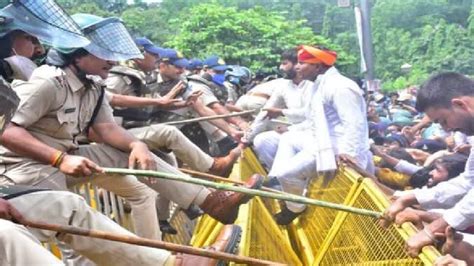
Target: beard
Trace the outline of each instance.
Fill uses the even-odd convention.
[[[460,120],[460,125],[461,123],[462,127],[457,128],[453,131],[459,131],[467,135],[468,136],[473,136],[474,134],[474,118],[469,116],[465,116]]]
[[[289,79],[291,80],[295,78],[297,74],[295,70],[293,69],[292,69],[288,71],[281,71],[282,77],[285,79]]]

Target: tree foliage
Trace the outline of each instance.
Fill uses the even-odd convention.
[[[261,7],[257,7],[240,11],[233,7],[226,8],[218,4],[200,4],[183,13],[172,22],[178,25],[178,32],[166,44],[171,47],[175,47],[187,55],[201,57],[217,54],[225,58],[229,63],[247,65],[254,69],[268,69],[277,65],[280,53],[285,49],[304,43],[331,46],[328,40],[320,36],[315,35],[309,27],[304,27],[306,20],[290,21],[276,12],[270,12]]]
[[[299,44],[323,44],[336,50],[339,54],[338,67],[349,76],[363,76],[359,71],[360,59],[353,8],[339,8],[336,0],[164,0],[157,4],[146,4],[145,1],[136,0],[130,5],[127,0],[56,0],[71,14],[80,12],[95,14],[101,16],[116,16],[121,17],[134,36],[146,36],[157,43],[182,50],[186,56],[204,57],[211,54],[219,54],[232,63],[244,64],[254,69],[268,69],[275,67],[282,49]],[[455,71],[474,76],[474,0],[371,0],[372,10],[371,15],[376,77],[381,79],[385,90],[397,90],[413,84],[418,84],[433,73],[446,70]],[[411,64],[413,68],[407,73],[402,71],[401,66],[406,63]],[[0,6],[5,6],[9,0],[0,0]],[[352,0],[352,6],[359,5],[359,0]]]

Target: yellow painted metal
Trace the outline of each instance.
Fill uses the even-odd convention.
[[[290,243],[287,233],[275,223],[271,214],[261,198],[256,197],[247,204],[241,205],[238,217],[235,223],[242,228],[242,236],[239,248],[239,254],[273,261],[286,263],[290,265],[302,265],[302,264]],[[258,162],[250,149],[247,149],[244,153],[244,157],[239,160],[238,167],[234,167],[233,177],[239,176],[243,177],[247,177],[257,172],[264,174],[264,170]],[[212,243],[217,235],[214,233],[216,229],[215,223],[209,222],[213,219],[207,216],[201,218],[198,224],[199,232],[196,232],[197,236],[193,237],[192,246],[204,246],[201,244],[208,244]],[[276,204],[274,200],[272,204]]]
[[[326,240],[330,230],[334,223],[336,217],[339,212],[335,210],[326,208],[321,208],[314,206],[309,206],[305,213],[290,226],[291,235],[295,243],[297,251],[305,265],[312,265],[317,254],[321,252],[321,246]],[[360,185],[363,178],[362,176],[350,169],[340,169],[335,177],[327,186],[323,187],[323,178],[315,179],[309,187],[307,195],[308,197],[331,202],[345,204],[349,202]]]
[[[277,201],[256,197],[247,204],[241,205],[238,217],[235,224],[240,225],[242,229],[242,236],[238,254],[252,257],[286,263],[292,265],[432,265],[433,261],[440,255],[434,247],[425,247],[417,260],[409,258],[403,248],[405,239],[417,232],[412,224],[405,224],[400,228],[392,227],[387,230],[382,229],[373,218],[337,211],[330,209],[310,206],[305,213],[288,227],[279,226],[274,222],[272,214],[279,211],[279,205]],[[321,178],[314,180],[308,189],[308,197],[351,206],[379,211],[383,211],[389,203],[387,198],[370,179],[364,178],[350,168],[340,168],[336,177],[327,186],[323,187]],[[166,236],[165,240],[176,243],[187,244],[197,247],[203,247],[214,242],[223,225],[206,215],[200,218],[197,223],[192,222],[181,212],[177,212],[170,221],[179,231],[177,236]],[[266,175],[265,171],[258,161],[255,155],[250,149],[246,149],[243,156],[235,166],[230,178],[244,180],[255,173]],[[88,192],[91,199],[95,199],[93,190],[89,185],[82,187]],[[58,249],[52,244],[51,249],[56,255],[60,256]],[[96,208],[98,203],[94,200],[90,203]]]
[[[397,228],[393,226],[386,230],[380,227],[373,218],[339,212],[332,227],[312,265],[363,265],[367,264],[374,265],[431,265],[436,257],[440,255],[432,248],[425,248],[420,258],[413,259],[408,256],[404,249],[404,239],[416,231],[407,231],[406,226],[401,228]],[[372,180],[368,179],[364,179],[350,201],[348,205],[356,207],[379,211],[383,211],[389,204],[387,197],[381,192]]]

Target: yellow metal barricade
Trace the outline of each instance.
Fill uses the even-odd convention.
[[[173,206],[171,210],[171,214],[170,223],[177,231],[176,235],[167,234],[163,234],[163,240],[168,242],[185,245],[188,245],[190,242],[194,232],[196,224],[196,221],[191,220],[186,216],[184,212],[180,211],[177,205],[173,203]]]
[[[386,230],[380,227],[375,219],[370,217],[339,212],[331,229],[314,261],[313,265],[345,265],[349,264],[354,265],[431,265],[435,258],[440,255],[434,248],[430,247],[425,248],[419,259],[411,259],[406,253],[404,249],[404,242],[407,237],[415,232],[411,226],[405,225],[401,228],[397,228],[393,226]],[[379,189],[371,179],[364,179],[348,204],[355,207],[379,211],[383,211],[389,204],[387,198]]]
[[[325,241],[339,211],[331,209],[312,206],[308,206],[307,211],[290,226],[291,235],[296,246],[297,252],[305,265],[311,265],[314,261],[316,254],[320,253],[322,245]],[[364,178],[352,170],[348,169],[340,169],[335,177],[327,186],[323,186],[323,178],[321,177],[314,180],[308,189],[307,197],[342,204],[348,204]]]
[[[270,212],[263,202],[259,197],[255,197],[254,199],[240,207],[239,215],[235,223],[242,228],[242,236],[239,248],[239,254],[273,261],[286,263],[290,265],[303,265],[294,251],[290,243],[288,236],[274,221]],[[199,221],[191,242],[193,246],[200,247],[208,245],[214,241],[222,227],[222,225],[208,216],[204,216]],[[247,177],[255,173],[266,174],[251,150],[248,149],[244,151],[244,155],[235,168],[230,178]]]

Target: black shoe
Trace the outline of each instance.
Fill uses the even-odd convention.
[[[238,143],[231,138],[230,136],[226,136],[226,137],[216,142],[217,145],[219,149],[219,154],[215,156],[219,156],[219,157],[228,155],[230,151],[237,147]]]
[[[200,216],[201,216],[205,213],[199,208],[200,207],[194,204],[191,204],[189,208],[187,209],[182,209],[182,210],[190,220],[193,220]]]
[[[281,211],[273,216],[277,224],[282,225],[287,225],[289,224],[300,215],[305,211],[297,213],[291,211],[284,205]]]
[[[263,186],[277,190],[283,191],[280,183],[277,178],[274,177],[270,177],[267,181],[263,183]]]
[[[177,230],[166,220],[159,220],[159,224],[161,232],[165,234],[169,234],[173,235],[177,234]]]

